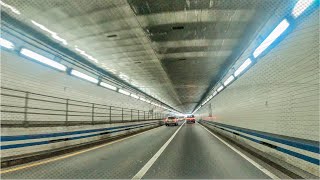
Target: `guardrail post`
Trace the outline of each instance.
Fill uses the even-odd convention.
[[[145,111],[143,111],[144,113],[144,120],[146,120],[145,117]]]
[[[111,120],[112,116],[112,106],[110,106],[109,109],[109,121],[111,125],[112,118]]]
[[[130,117],[131,115],[131,122],[133,119],[133,110],[131,109],[130,113],[131,113]]]
[[[139,111],[138,109],[138,122],[140,120],[139,115],[140,117]]]
[[[66,99],[66,113],[65,117],[66,115],[65,120],[65,124],[68,125],[68,113],[69,103],[69,99]]]
[[[122,112],[121,110],[122,122],[124,121],[123,111],[123,108],[121,108]]]
[[[94,123],[94,110],[95,104],[93,102],[92,107],[92,126]]]
[[[26,128],[28,125],[28,116],[27,118],[28,108],[29,94],[29,92],[26,92],[25,102],[24,111],[24,119],[23,124]]]

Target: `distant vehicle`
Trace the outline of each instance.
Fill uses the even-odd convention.
[[[187,123],[195,123],[195,119],[194,115],[188,115],[186,118]]]
[[[167,117],[165,120],[165,124],[166,126],[173,125],[177,126],[178,124],[178,118],[171,116],[172,117]]]

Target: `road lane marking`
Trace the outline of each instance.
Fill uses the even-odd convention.
[[[158,151],[142,168],[132,179],[136,180],[140,180],[146,173],[155,162],[162,153],[173,139],[185,123],[186,121],[183,122],[183,123],[175,132],[168,140]]]
[[[213,133],[205,127],[199,123],[198,124],[200,125],[207,131],[212,135],[215,137],[227,146],[237,153],[242,157],[252,164],[253,165],[264,173],[268,176],[273,179],[281,179],[275,175],[253,160],[238,150],[231,145],[229,144],[225,141]]]
[[[159,128],[163,126],[159,126],[159,127],[154,128],[137,134],[127,137],[104,144],[87,149],[73,153],[57,157],[46,160],[41,161],[28,164],[19,166],[17,167],[6,169],[2,170],[1,168],[0,173],[1,174],[7,173],[19,170],[36,166],[63,159],[77,155],[90,151],[103,147],[109,145],[125,140],[136,136],[141,135],[148,132],[152,130],[158,129]]]

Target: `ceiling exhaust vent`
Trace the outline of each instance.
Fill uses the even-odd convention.
[[[180,30],[184,29],[184,26],[174,26],[173,25],[172,30]]]
[[[113,35],[107,35],[108,38],[113,38],[118,36],[115,34],[111,34]]]
[[[180,58],[182,59],[178,59],[178,61],[185,61],[187,59],[185,58]]]

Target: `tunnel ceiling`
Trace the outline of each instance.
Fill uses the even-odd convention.
[[[9,13],[17,19],[32,27],[37,28],[31,23],[31,19],[43,25],[56,33],[68,42],[67,48],[76,52],[75,47],[85,51],[99,61],[95,65],[103,68],[133,85],[184,112],[191,112],[209,87],[220,79],[225,70],[230,66],[247,46],[248,42],[253,38],[254,33],[267,21],[282,0],[155,0],[34,0],[3,0],[4,2],[13,6],[22,12],[20,16]]]

